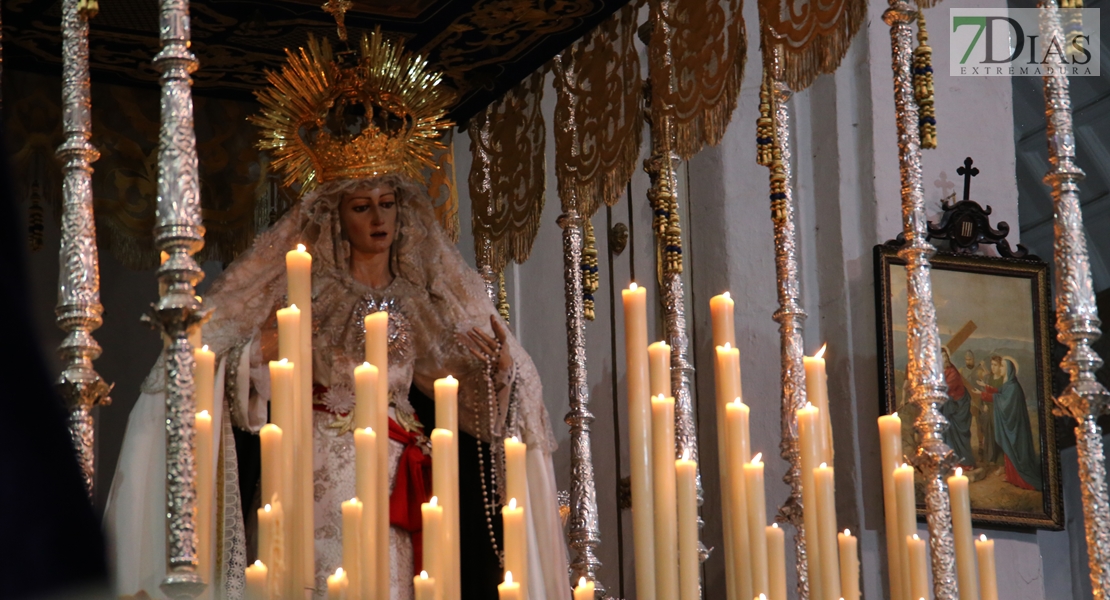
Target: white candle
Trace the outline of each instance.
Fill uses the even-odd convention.
[[[263,426],[260,432],[261,460],[261,491],[263,503],[270,503],[283,496],[283,463],[282,454],[283,430],[272,422]]]
[[[858,555],[858,541],[856,537],[851,535],[850,530],[846,529],[837,535],[839,550],[840,565],[841,597],[845,600],[859,600],[860,596],[859,578],[860,574],[860,565]]]
[[[248,566],[245,570],[245,600],[269,600],[268,570],[264,563],[257,559],[252,565]]]
[[[916,534],[907,537],[906,542],[908,550],[910,569],[911,597],[928,600],[930,598],[928,580],[928,566],[926,554],[926,543]]]
[[[438,497],[439,504],[443,507],[443,525],[441,532],[440,546],[442,550],[439,560],[440,577],[443,577],[444,595],[448,600],[459,597],[460,584],[459,573],[459,531],[457,522],[452,518],[457,509],[453,509],[451,503],[457,503],[458,494],[457,487],[457,461],[454,452],[454,436],[451,431],[437,427],[431,434],[433,466],[433,494]]]
[[[657,396],[652,399],[653,476],[655,513],[654,518],[656,571],[656,592],[659,599],[671,600],[679,598],[678,566],[676,473],[674,467],[674,398]]]
[[[787,600],[787,592],[785,562],[785,549],[784,532],[776,523],[765,528],[767,542],[769,587],[771,591],[767,596],[770,600]]]
[[[949,489],[953,528],[953,535],[957,568],[958,587],[960,594],[960,600],[979,600],[979,587],[975,561],[974,539],[971,521],[969,487],[969,480],[963,473],[962,468],[957,467],[954,474],[947,479]]]
[[[505,472],[506,476],[505,486],[508,497],[516,499],[517,505],[523,509],[527,506],[527,478],[526,457],[527,445],[519,440],[516,436],[504,439]],[[516,575],[517,581],[524,584],[524,579],[519,571],[513,570]]]
[[[444,508],[445,527],[451,534],[445,541],[447,568],[446,592],[450,598],[457,598],[461,593],[460,571],[461,567],[461,552],[459,535],[460,525],[459,506],[458,455],[458,382],[451,374],[434,382],[434,391],[436,411],[436,428],[451,432],[449,456],[439,458],[436,464],[445,465],[445,474],[450,477],[450,481],[434,491]]]
[[[647,347],[646,290],[632,283],[628,290],[621,291],[624,307],[626,374],[628,389],[628,405],[629,451],[636,589],[639,600],[656,600],[655,577],[655,563],[651,453],[651,410]]]
[[[334,575],[327,576],[327,600],[346,600],[348,588],[348,577],[342,568],[338,568]]]
[[[305,513],[312,509],[306,507],[305,499],[301,488],[305,480],[303,453],[313,454],[311,448],[305,451],[304,430],[311,428],[311,418],[306,423],[302,403],[303,388],[301,381],[304,377],[302,373],[301,322],[306,317],[290,294],[292,306],[277,310],[279,355],[282,360],[283,367],[289,370],[287,382],[283,379],[280,385],[290,387],[278,393],[273,362],[270,368],[273,422],[283,430],[283,444],[287,445],[287,465],[284,500],[287,520],[285,525],[286,573],[291,588],[298,589],[310,584],[314,577],[294,565],[304,565],[306,551],[303,537]],[[304,277],[302,264],[298,276],[290,271],[290,287],[296,279],[298,287],[310,285],[299,281]],[[307,505],[311,507],[311,497]]]
[[[458,380],[448,374],[446,377],[435,380],[434,384],[435,408],[436,406],[435,423],[437,428],[449,430],[454,434],[458,435]]]
[[[513,575],[511,571],[506,571],[504,582],[498,585],[499,600],[520,600],[521,596],[521,584],[513,579]]]
[[[908,583],[903,580],[901,562],[903,539],[899,532],[897,502],[897,497],[895,489],[894,472],[902,460],[901,421],[897,414],[880,416],[878,420],[880,436],[881,462],[882,467],[887,555],[891,600],[909,600]]]
[[[671,397],[670,360],[671,348],[666,342],[655,342],[648,347],[649,363],[650,394],[652,398],[661,395],[665,397]],[[668,460],[668,468],[672,461]]]
[[[376,408],[372,428],[381,434],[376,437],[376,490],[389,490],[388,433],[389,376],[388,371],[388,312],[380,311],[364,317],[365,339],[365,361],[378,368],[378,383]],[[373,555],[375,559],[375,590],[372,598],[390,598],[389,522],[388,492],[384,492],[383,500],[376,503],[374,512],[370,513],[364,499],[364,515],[374,515]]]
[[[814,483],[816,491],[819,533],[818,538],[821,565],[820,570],[822,578],[821,588],[826,600],[836,600],[842,597],[838,557],[835,497],[835,482],[834,469],[823,462],[814,472]]]
[[[424,574],[430,574],[434,584],[434,599],[439,600],[444,600],[443,583],[443,577],[441,573],[441,567],[443,524],[443,508],[439,506],[437,497],[433,496],[430,501],[421,505],[423,536],[425,541],[423,557]]]
[[[355,428],[373,428],[377,403],[378,377],[378,369],[367,361],[354,368],[355,400]]]
[[[698,522],[696,488],[697,463],[686,453],[682,458],[675,461],[677,496],[678,522],[679,578],[681,600],[700,600],[700,560],[698,554]]]
[[[994,540],[988,540],[985,535],[981,535],[975,543],[978,561],[979,593],[981,600],[998,600],[998,595],[994,545]]]
[[[364,600],[372,599],[376,590],[378,569],[377,554],[377,521],[374,517],[380,503],[387,502],[387,493],[377,487],[377,435],[373,429],[356,429],[354,433],[355,457],[356,496],[362,504],[362,511],[360,541],[360,555],[362,566],[360,576],[360,594]]]
[[[735,592],[739,598],[745,599],[756,595],[752,582],[752,565],[750,560],[752,536],[758,537],[758,529],[750,530],[748,519],[748,494],[745,481],[744,468],[750,457],[749,407],[741,402],[739,397],[725,405],[726,421],[726,449],[728,460],[727,485],[729,486],[728,503],[725,515],[732,515],[732,542],[726,549],[726,565],[730,566],[735,575]]]
[[[914,469],[905,463],[895,469],[894,477],[899,540],[901,575],[907,597],[913,600],[919,600],[919,597],[913,595],[909,549],[905,540],[916,532],[916,504],[914,492]]]
[[[726,341],[724,345],[716,347],[716,359],[715,366],[718,454],[720,462],[719,468],[722,502],[725,507],[735,506],[733,496],[737,493],[732,484],[732,457],[728,447],[730,435],[728,419],[721,419],[720,415],[726,415],[728,404],[741,400],[739,351]],[[750,569],[745,569],[746,561],[737,561],[735,557],[742,555],[736,549],[737,537],[744,537],[747,542],[746,527],[740,527],[738,521],[747,520],[738,515],[746,515],[746,511],[737,512],[735,521],[732,510],[723,510],[722,519],[724,539],[726,587],[728,598],[747,598],[753,596]],[[746,427],[737,434],[747,436]],[[716,327],[717,321],[716,314],[713,321]],[[748,547],[746,542],[741,548]]]
[[[820,423],[820,461],[833,465],[833,459],[831,421],[829,411],[826,365],[823,355],[826,349],[827,345],[821,348],[814,357],[804,357],[804,365],[806,373],[806,387],[807,401],[818,408]]]
[[[205,344],[203,347],[194,349],[195,368],[194,375],[194,381],[196,393],[196,411],[212,414],[214,410],[215,353]]]
[[[414,577],[414,596],[415,600],[433,600],[436,598],[435,591],[435,578],[429,576],[428,571],[424,570],[418,575]]]
[[[578,584],[574,589],[574,600],[595,600],[595,584],[591,581],[587,581],[585,577],[580,577]]]
[[[820,436],[819,432],[820,422],[818,409],[810,403],[797,412],[799,449],[800,453],[803,506],[803,519],[806,536],[807,564],[811,598],[815,600],[826,600],[821,588],[823,580],[821,576],[820,545],[820,532],[816,491],[813,475],[815,469],[821,462]]]
[[[363,506],[357,497],[341,503],[342,525],[342,557],[344,572],[347,573],[349,589],[356,592],[351,596],[358,596],[361,589],[360,576],[362,570],[360,534]]]
[[[505,570],[522,575],[525,571],[528,563],[527,540],[527,533],[524,515],[524,507],[517,505],[516,498],[510,498],[508,505],[502,508]],[[517,581],[522,587],[522,597],[525,584],[523,577],[518,576]]]
[[[195,431],[196,501],[197,563],[197,570],[206,583],[211,585],[214,572],[212,560],[213,530],[212,526],[215,484],[213,458],[214,452],[213,443],[212,420],[209,411],[201,411],[195,415]]]
[[[264,564],[273,564],[273,560],[275,539],[276,516],[273,510],[273,505],[267,504],[257,510],[258,532],[257,554],[260,561]]]
[[[710,299],[713,342],[714,346],[724,346],[725,344],[736,345],[734,320],[734,302],[727,291]],[[747,600],[746,596],[741,600]]]
[[[766,508],[764,478],[764,465],[761,460],[763,453],[759,453],[749,462],[744,464],[744,476],[747,495],[747,519],[749,532],[758,532],[766,528]],[[752,577],[753,594],[770,594],[769,584],[766,540],[755,535],[750,537],[749,544],[749,560]]]

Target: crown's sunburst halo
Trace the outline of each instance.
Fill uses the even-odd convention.
[[[302,195],[324,181],[346,178],[373,177],[396,172],[419,178],[424,167],[434,167],[434,153],[445,148],[440,138],[453,124],[446,115],[455,95],[441,85],[442,75],[431,69],[423,58],[405,50],[399,43],[386,39],[378,27],[359,44],[357,64],[340,66],[328,41],[310,36],[306,46],[294,51],[286,48],[287,62],[279,72],[267,71],[268,88],[255,92],[263,111],[249,119],[263,130],[258,148],[272,152],[273,167],[285,173],[284,185],[302,184]]]

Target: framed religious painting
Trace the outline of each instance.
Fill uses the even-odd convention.
[[[1063,529],[1063,516],[1058,446],[1051,408],[1052,383],[1050,287],[1048,265],[1037,257],[991,257],[972,253],[939,252],[932,257],[932,290],[940,337],[943,374],[948,396],[939,408],[949,423],[943,437],[969,480],[972,519],[979,525]],[[905,262],[898,256],[899,240],[875,247],[875,269],[882,413],[898,413],[902,421],[903,455],[912,456],[918,448],[913,425],[921,409],[911,401],[907,376],[907,284]],[[918,515],[924,515],[923,484],[919,474],[917,482]]]

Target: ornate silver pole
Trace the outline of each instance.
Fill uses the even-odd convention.
[[[912,82],[912,63],[913,37],[910,24],[917,17],[914,8],[904,0],[890,0],[890,6],[882,16],[890,28],[901,185],[904,245],[898,255],[906,262],[907,282],[907,331],[908,357],[907,378],[911,386],[911,398],[921,407],[921,414],[914,425],[920,440],[913,464],[924,476],[927,523],[929,529],[934,589],[936,600],[958,600],[950,503],[945,477],[955,464],[955,455],[941,437],[948,423],[939,411],[939,405],[947,399],[946,385],[943,376],[936,316],[931,285],[931,268],[929,260],[936,250],[926,239],[927,222],[924,207],[921,173],[921,149],[919,143],[918,113]]]
[[[91,122],[90,79],[88,61],[88,19],[94,15],[81,7],[81,0],[64,0],[62,8],[63,63],[63,123],[66,139],[56,152],[63,169],[63,207],[59,261],[58,303],[56,309],[56,322],[66,335],[58,350],[64,365],[57,387],[66,402],[69,413],[68,424],[83,472],[87,491],[92,496],[94,483],[94,424],[91,411],[94,406],[108,404],[111,386],[103,381],[91,363],[101,355],[101,348],[91,333],[102,325],[102,308],[99,293],[99,276],[90,164],[99,158],[99,153],[91,143]]]
[[[197,571],[197,544],[194,515],[195,506],[194,423],[195,401],[193,348],[187,336],[208,317],[193,287],[204,275],[192,256],[204,245],[190,74],[197,69],[197,62],[190,49],[189,0],[160,0],[160,36],[162,47],[153,64],[162,73],[161,119],[155,244],[169,256],[157,272],[162,293],[149,318],[169,338],[163,354],[166,372],[166,450],[167,574],[161,587],[171,598],[194,598],[206,585]]]
[[[1090,347],[1101,335],[1080,206],[1078,182],[1085,174],[1075,163],[1075,149],[1068,78],[1059,68],[1044,76],[1048,150],[1051,167],[1044,180],[1051,186],[1055,210],[1055,296],[1058,339],[1070,348],[1060,365],[1070,376],[1070,384],[1056,400],[1055,414],[1077,419],[1076,436],[1090,574],[1094,599],[1110,600],[1110,507],[1108,503],[1104,451],[1101,432],[1096,419],[1107,412],[1108,391],[1095,379],[1095,373],[1104,362]],[[1040,31],[1043,39],[1064,40],[1057,0],[1044,0],[1041,5]]]
[[[481,247],[477,260],[479,272],[484,283],[486,293],[490,300],[495,306],[498,305],[498,273],[492,268],[493,258],[493,243],[487,238],[481,239]]]
[[[770,141],[771,154],[767,156],[770,179],[771,214],[774,232],[777,291],[779,306],[772,318],[779,323],[781,362],[781,431],[780,454],[790,465],[783,479],[791,488],[791,494],[781,507],[776,520],[793,525],[795,529],[794,541],[796,553],[797,593],[800,600],[809,599],[807,551],[803,512],[797,420],[797,411],[806,405],[803,329],[806,314],[800,303],[799,272],[797,256],[797,239],[791,177],[790,110],[787,104],[792,95],[791,89],[776,76],[781,69],[780,47],[776,45],[770,73],[765,74],[764,88],[761,92],[760,144],[765,148]]]
[[[597,577],[601,564],[594,551],[601,541],[597,517],[596,489],[593,469],[590,428],[594,418],[589,409],[589,392],[587,378],[582,272],[580,267],[583,247],[583,219],[575,207],[576,201],[564,202],[564,213],[557,222],[563,230],[564,273],[567,333],[570,412],[565,416],[565,422],[570,426],[572,473],[570,496],[570,515],[569,538],[576,555],[570,566],[573,573],[572,580],[576,582],[581,576],[595,583],[595,591],[598,598],[605,597],[605,589]]]

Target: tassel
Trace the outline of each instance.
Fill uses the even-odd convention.
[[[90,19],[96,16],[99,10],[98,0],[79,0],[77,8],[79,14],[83,15],[86,19]]]
[[[1084,6],[1083,0],[1060,0],[1059,7],[1062,11],[1061,17],[1064,34],[1065,54],[1069,59],[1083,59],[1083,52],[1074,45],[1077,36],[1082,35],[1082,10]],[[1084,44],[1081,38],[1078,43]]]
[[[507,294],[505,284],[505,278],[503,270],[498,275],[497,309],[501,317],[508,323],[510,318],[510,307],[507,300]]]
[[[42,198],[38,181],[37,180],[32,183],[31,189],[29,213],[28,235],[29,247],[32,252],[38,251],[43,246],[44,236],[44,210],[41,202]]]
[[[917,14],[918,30],[918,47],[914,50],[913,69],[913,82],[915,98],[919,107],[919,128],[920,144],[923,149],[935,149],[937,145],[937,136],[934,103],[934,89],[932,59],[932,50],[928,43],[928,35],[923,10],[919,9]]]
[[[584,312],[585,318],[591,321],[595,320],[595,311],[594,294],[599,288],[598,265],[598,255],[594,230],[591,219],[584,219],[584,245],[580,267],[583,275],[583,290]]]
[[[773,159],[774,133],[774,123],[772,114],[771,89],[771,79],[766,69],[764,69],[760,92],[759,116],[757,122],[757,164],[770,167]]]

